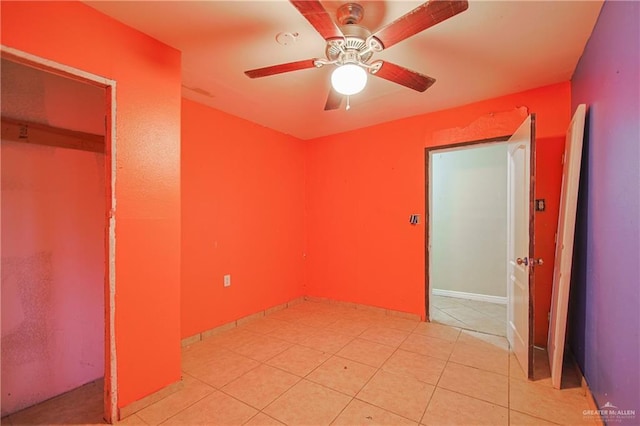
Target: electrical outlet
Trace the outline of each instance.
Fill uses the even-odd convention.
[[[225,275],[224,274],[223,283],[224,287],[229,287],[231,284],[231,275],[229,274]]]

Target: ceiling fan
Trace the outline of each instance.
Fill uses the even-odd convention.
[[[468,8],[468,0],[430,0],[387,25],[373,32],[359,24],[364,14],[364,8],[359,3],[345,3],[337,9],[337,25],[318,0],[290,0],[293,6],[301,13],[326,41],[326,58],[317,58],[298,61],[245,71],[246,75],[251,78],[257,78],[310,68],[318,68],[328,65],[337,65],[331,76],[332,86],[324,110],[338,109],[344,97],[358,93],[365,87],[368,73],[423,93],[434,83],[435,79],[387,61],[378,60],[370,61],[373,55],[428,28],[460,13]]]

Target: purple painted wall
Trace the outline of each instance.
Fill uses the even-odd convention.
[[[640,2],[606,1],[572,79],[572,109],[582,102],[588,105],[588,112],[579,199],[568,337],[571,348],[599,406],[609,402],[622,410],[635,410],[635,416],[630,416],[622,421],[629,424],[640,424],[640,122]]]

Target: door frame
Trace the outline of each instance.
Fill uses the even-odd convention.
[[[116,196],[115,192],[116,166],[116,81],[10,47],[1,44],[0,54],[2,58],[47,72],[105,89],[106,104],[105,109],[105,180],[106,184],[105,193],[106,198],[105,225],[105,251],[104,316],[104,348],[105,352],[104,385],[104,419],[109,423],[117,422],[117,388],[117,363],[115,329],[116,290],[115,219]]]
[[[431,322],[431,311],[430,307],[432,287],[430,272],[430,263],[431,259],[430,252],[431,242],[430,238],[431,218],[431,205],[430,201],[431,197],[431,181],[430,177],[431,169],[431,153],[442,150],[448,150],[493,144],[507,141],[512,136],[510,135],[496,137],[435,146],[425,148],[425,321]]]

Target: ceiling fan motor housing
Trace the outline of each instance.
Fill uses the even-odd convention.
[[[328,60],[332,61],[340,59],[343,50],[347,52],[359,52],[365,49],[367,45],[366,40],[372,34],[367,28],[354,24],[340,26],[340,30],[344,33],[344,40],[329,40],[327,44],[325,52]],[[374,52],[368,51],[359,58],[365,62],[370,58]]]

